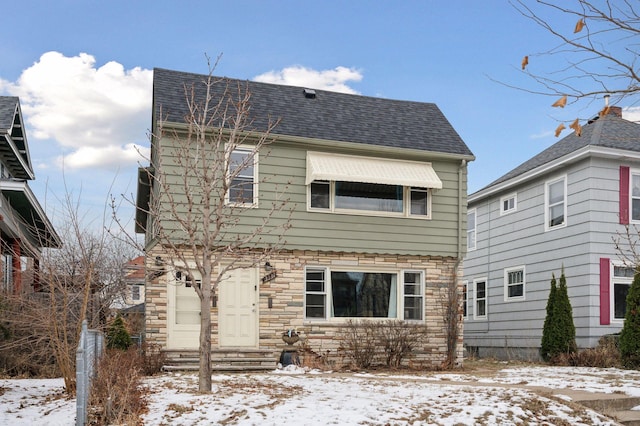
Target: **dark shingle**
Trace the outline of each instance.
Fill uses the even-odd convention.
[[[251,106],[255,129],[260,130],[265,129],[267,117],[281,118],[281,122],[273,132],[277,134],[309,138],[431,151],[467,156],[473,155],[469,149],[435,104],[368,97],[314,89],[316,93],[315,98],[305,97],[304,88],[230,79],[224,79],[233,87],[248,85],[251,93]],[[187,113],[184,87],[193,85],[201,93],[207,76],[155,68],[154,73],[154,108],[162,108],[164,118],[171,122],[183,123]],[[218,84],[213,86],[219,95],[225,88],[225,84]]]
[[[640,152],[640,125],[624,119],[614,114],[609,114],[588,124],[583,127],[581,136],[576,136],[575,132],[570,134],[556,143],[525,162],[478,191],[483,191],[494,186],[507,181],[585,147],[590,146],[596,146],[631,151]]]
[[[0,96],[0,132],[5,133],[11,128],[15,115],[18,102],[18,97]]]

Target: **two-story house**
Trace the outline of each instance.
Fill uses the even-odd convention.
[[[581,135],[572,133],[490,184],[468,197],[468,250],[465,260],[465,346],[477,355],[534,359],[538,357],[552,273],[558,279],[564,268],[579,348],[594,347],[602,335],[620,332],[625,312],[625,298],[633,277],[633,268],[623,263],[615,246],[617,236],[625,234],[625,227],[640,222],[640,125],[622,118],[621,107],[610,107],[607,114],[595,117],[582,127]]]
[[[277,117],[281,120],[272,133],[277,140],[268,146],[269,154],[258,153],[257,162],[243,174],[245,192],[252,194],[252,211],[237,220],[251,221],[276,200],[277,183],[288,182],[287,196],[293,211],[284,249],[266,263],[234,272],[234,276],[218,288],[213,308],[213,351],[264,351],[275,361],[283,345],[281,332],[295,327],[314,349],[336,355],[339,331],[349,319],[380,321],[395,319],[427,325],[429,339],[419,350],[417,361],[429,366],[440,366],[446,354],[444,315],[448,288],[452,282],[461,290],[461,262],[466,246],[467,163],[475,157],[435,104],[385,99],[281,85],[222,79],[219,87],[247,85],[251,94],[251,115],[257,117]],[[157,190],[142,171],[139,188],[138,231],[147,233],[146,341],[163,346],[169,356],[198,349],[199,316],[197,295],[179,273],[154,274],[155,262],[167,255],[153,237],[153,218],[143,213]],[[203,92],[206,76],[155,68],[154,75],[152,131],[157,133],[159,116],[165,129],[184,128],[184,117],[189,114],[185,100],[185,87]],[[162,136],[152,138],[152,153],[163,153],[156,146],[166,142]],[[162,174],[161,161],[151,165],[155,176]],[[229,203],[238,194],[228,194]],[[241,149],[231,155],[243,156]],[[226,320],[233,311],[233,321]],[[461,343],[457,355],[461,359]]]
[[[40,255],[42,247],[59,247],[61,243],[60,239],[28,184],[29,180],[35,179],[31,161],[20,103],[17,97],[0,96],[0,223],[1,285],[3,291],[18,293],[24,291],[40,290],[38,272]],[[28,265],[30,282],[23,284],[25,269],[22,265]]]

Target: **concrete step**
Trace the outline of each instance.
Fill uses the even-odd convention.
[[[620,411],[629,410],[634,407],[640,406],[640,397],[630,397],[622,395],[611,394],[606,397],[607,398],[601,397],[602,398],[577,400],[580,404],[588,407],[600,412],[601,411]]]
[[[630,397],[625,395],[615,394],[591,394],[591,397],[579,398],[575,399],[575,402],[592,409],[602,414],[614,419],[619,423],[626,426],[640,426],[640,410],[632,410],[632,408],[640,406],[640,397]]]
[[[274,370],[277,365],[277,360],[272,350],[263,350],[239,348],[233,349],[214,350],[212,353],[212,371],[265,371]],[[199,359],[197,351],[175,350],[165,351],[166,359],[163,369],[167,371],[197,371],[199,368]]]
[[[623,410],[614,412],[611,416],[617,421],[622,424],[626,426],[640,426],[640,411],[636,410]]]

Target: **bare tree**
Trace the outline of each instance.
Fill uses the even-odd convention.
[[[512,0],[512,4],[516,10],[555,38],[559,44],[536,53],[523,53],[521,68],[536,84],[534,88],[516,87],[527,92],[558,98],[552,106],[561,107],[582,101],[589,102],[610,94],[612,104],[619,104],[623,99],[630,103],[635,103],[640,89],[640,70],[637,62],[640,52],[640,10],[635,1],[623,0],[618,1],[602,0],[575,0],[563,2],[539,0]],[[580,132],[576,122],[573,129]]]
[[[269,118],[266,128],[256,129],[251,112],[251,93],[247,85],[212,76],[216,66],[208,60],[209,72],[199,84],[184,88],[189,113],[180,127],[160,119],[153,140],[151,169],[148,176],[152,193],[147,214],[153,221],[153,237],[167,257],[166,261],[172,269],[192,279],[198,274],[201,279],[199,285],[192,285],[200,300],[199,377],[199,391],[211,392],[211,344],[212,320],[211,309],[216,289],[231,271],[260,264],[283,247],[285,231],[290,227],[291,210],[287,210],[286,187],[276,191],[270,206],[261,200],[259,223],[248,227],[242,220],[247,212],[255,211],[253,201],[257,183],[246,179],[247,174],[252,174],[259,154],[261,161],[269,155],[269,145],[275,140],[271,133],[280,120]],[[238,148],[242,149],[242,155],[237,155]]]
[[[137,255],[134,249],[113,238],[104,230],[93,231],[82,223],[77,202],[69,194],[64,201],[64,218],[59,218],[58,231],[62,240],[59,248],[46,248],[39,257],[38,270],[28,269],[29,275],[35,284],[18,294],[1,294],[0,298],[4,303],[0,313],[0,320],[5,332],[0,341],[0,358],[12,360],[15,373],[60,374],[64,379],[66,392],[72,396],[75,391],[75,356],[83,320],[87,319],[92,328],[104,329],[113,301],[120,298],[125,289],[124,263]]]

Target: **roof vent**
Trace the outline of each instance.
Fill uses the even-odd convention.
[[[304,89],[304,94],[305,98],[311,99],[315,99],[316,98],[316,94],[315,90],[309,89]]]

